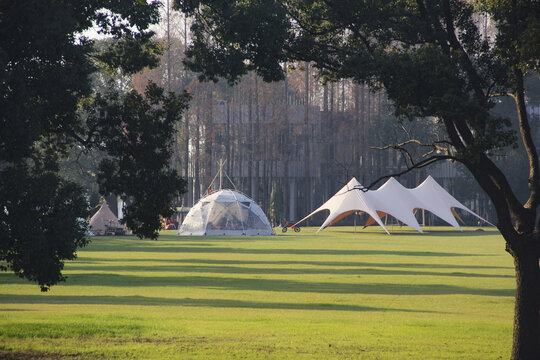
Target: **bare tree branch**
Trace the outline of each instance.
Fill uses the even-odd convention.
[[[409,168],[416,168],[416,163],[413,156],[408,149],[405,148],[406,145],[415,144],[421,147],[427,147],[431,149],[429,151],[421,155],[422,158],[427,158],[425,157],[430,156],[434,153],[443,152],[450,156],[450,146],[442,146],[439,144],[443,144],[452,145],[447,141],[439,141],[432,143],[427,144],[420,141],[416,139],[410,139],[406,141],[398,144],[392,144],[380,147],[370,146],[371,149],[380,150],[394,149],[401,152],[403,156],[407,158],[408,161],[407,166]],[[439,154],[433,157],[439,157]]]
[[[509,93],[493,93],[495,94],[490,94],[487,96],[492,97],[507,97],[505,96],[512,97],[515,101],[516,99],[515,94]]]
[[[432,148],[436,150],[448,152],[450,148],[441,146],[440,144],[444,144],[451,145],[448,141],[437,141],[433,143],[429,143],[429,144],[421,142],[420,140],[414,139],[410,139],[406,141],[398,144],[388,145],[382,147],[378,147],[372,146],[370,148],[378,150],[383,150],[391,148],[396,149],[402,148],[404,146],[410,144],[416,144],[423,147],[428,147]]]
[[[413,163],[413,165],[402,171],[380,177],[365,188],[372,189],[376,184],[382,180],[387,179],[393,177],[398,177],[407,173],[413,170],[425,167],[439,161],[447,160],[451,160],[455,161],[458,160],[456,157],[448,155],[436,155],[438,156],[433,156],[416,163]]]

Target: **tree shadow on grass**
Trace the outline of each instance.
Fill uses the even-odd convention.
[[[450,252],[420,251],[370,250],[346,250],[324,249],[254,249],[244,248],[222,247],[184,246],[172,245],[168,246],[156,245],[149,246],[144,244],[132,244],[134,243],[123,246],[116,244],[109,246],[101,246],[98,248],[93,248],[89,251],[96,252],[104,251],[127,252],[164,253],[213,253],[268,255],[347,255],[351,256],[366,255],[384,255],[407,256],[449,257],[488,256],[483,254],[456,253]]]
[[[0,359],[7,360],[14,360],[29,359],[34,360],[69,359],[75,358],[71,355],[64,355],[61,353],[55,353],[44,351],[31,350],[19,351],[4,348],[0,346]],[[78,353],[74,355],[79,355]]]
[[[499,289],[487,289],[441,284],[421,284],[355,283],[319,282],[307,282],[279,279],[243,278],[232,277],[194,276],[141,276],[97,273],[88,273],[86,274],[71,274],[64,286],[83,286],[87,287],[98,286],[121,287],[187,287],[208,288],[222,290],[235,290],[277,292],[310,293],[343,294],[388,295],[455,295],[459,294],[468,295],[495,296],[514,296],[514,290],[509,288]],[[4,278],[2,283],[8,283],[9,279]]]
[[[66,296],[44,295],[8,295],[0,294],[0,303],[35,304],[69,304],[124,305],[163,306],[188,306],[199,307],[232,308],[270,309],[293,310],[358,311],[358,312],[375,311],[409,312],[428,313],[436,313],[435,311],[376,307],[342,304],[320,303],[297,303],[275,302],[264,302],[222,299],[169,298],[137,296]]]
[[[151,265],[156,267],[156,263],[181,264],[187,263],[192,264],[229,265],[287,265],[296,266],[301,265],[318,266],[357,267],[405,268],[453,269],[515,269],[511,266],[473,265],[430,263],[423,264],[421,263],[375,263],[371,262],[337,261],[318,261],[296,260],[278,260],[274,261],[268,260],[238,260],[216,259],[183,259],[127,258],[91,258],[82,256],[71,264],[99,264],[117,262],[138,262],[136,263],[148,262],[155,263]],[[157,265],[158,268],[162,265]],[[146,265],[140,264],[144,267]]]
[[[289,275],[395,275],[428,276],[463,277],[486,278],[514,278],[514,275],[500,274],[489,274],[462,272],[449,272],[418,270],[416,264],[410,264],[409,269],[381,269],[385,264],[371,264],[376,268],[366,267],[350,268],[327,268],[323,267],[313,268],[291,267],[250,267],[226,265],[227,266],[191,265],[158,265],[154,264],[144,265],[140,264],[131,266],[121,265],[117,266],[99,265],[93,265],[88,267],[82,266],[73,266],[73,269],[93,271],[116,272],[165,272],[188,273],[205,273],[228,274],[249,274],[253,275],[262,274]]]
[[[500,237],[502,240],[502,236],[498,230],[494,231],[474,230],[455,231],[447,230],[437,230],[423,229],[425,235],[429,236],[442,237]]]
[[[424,234],[420,233],[413,229],[406,226],[389,225],[387,228],[390,233],[390,237],[417,236],[420,238],[433,236],[438,237],[471,237],[502,236],[498,230],[494,227],[480,228],[472,230],[468,229],[463,230],[439,228],[435,226],[430,226],[422,227]],[[388,238],[389,235],[377,226],[373,226],[373,229],[369,229],[371,226],[365,229],[360,226],[358,228],[355,232],[351,227],[344,227],[343,229],[335,228],[331,229],[333,234],[361,235],[378,236]]]

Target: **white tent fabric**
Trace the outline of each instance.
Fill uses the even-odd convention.
[[[429,211],[454,227],[461,230],[459,225],[455,218],[456,213],[452,210],[455,208],[461,209],[466,211],[489,224],[495,226],[469,209],[458,201],[443,188],[429,175],[420,185],[413,189],[409,189],[409,191],[417,201],[416,206],[418,208],[422,208]]]
[[[423,234],[423,232],[414,215],[414,210],[419,207],[413,194],[410,193],[408,189],[403,186],[394,178],[391,178],[378,189],[367,193],[377,201],[377,210],[391,215],[400,221],[408,225]]]
[[[368,194],[370,193],[353,177],[346,185],[331,198],[320,207],[298,222],[297,224],[317,213],[326,210],[330,211],[329,215],[318,231],[320,231],[326,227],[342,219],[355,211],[365,212],[374,218],[377,223],[388,233],[388,231],[380,219],[377,213],[378,201]]]
[[[368,224],[376,222],[388,233],[388,231],[380,219],[388,214],[416,230],[422,233],[423,232],[414,214],[417,209],[424,209],[431,212],[459,230],[461,229],[455,218],[456,214],[454,208],[463,209],[489,224],[493,225],[473,212],[458,201],[443,188],[429,175],[426,180],[414,189],[405,188],[396,179],[391,178],[377,190],[373,191],[366,189],[354,178],[331,198],[320,207],[297,223],[300,223],[320,211],[329,210],[330,214],[318,231],[342,219],[355,211],[367,213],[372,219],[368,220]]]
[[[241,193],[231,190],[226,189],[218,191],[203,198],[196,204],[192,208],[188,213],[178,232],[178,235],[192,235],[196,236],[211,235],[230,235],[237,236],[246,235],[250,236],[257,235],[274,235],[272,228],[266,216],[262,210],[252,199]]]

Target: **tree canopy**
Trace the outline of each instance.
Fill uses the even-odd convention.
[[[528,73],[540,71],[540,2],[495,0],[479,1],[430,0],[367,1],[357,0],[333,1],[294,0],[286,1],[267,1],[177,0],[175,6],[195,17],[193,28],[194,41],[188,51],[186,64],[193,70],[201,73],[201,79],[214,80],[222,76],[233,83],[249,70],[255,71],[267,81],[282,79],[284,62],[308,62],[317,69],[323,81],[346,78],[384,88],[399,117],[407,119],[431,118],[446,129],[445,138],[415,143],[430,150],[420,159],[411,159],[411,169],[425,166],[437,161],[450,160],[462,162],[493,201],[498,217],[498,227],[506,240],[507,250],[514,258],[516,264],[517,284],[513,358],[535,358],[540,351],[540,291],[537,285],[540,281],[540,225],[536,221],[540,195],[538,156],[527,114],[524,78]],[[528,199],[521,204],[503,173],[496,165],[491,156],[496,152],[515,145],[519,138],[528,160],[529,176],[525,181],[529,190]],[[513,99],[519,134],[514,131],[509,118],[494,115],[493,107],[507,96]],[[403,151],[411,143],[392,146]]]
[[[179,121],[188,101],[188,95],[166,94],[154,85],[149,85],[144,96],[132,91],[122,95],[109,90],[97,95],[92,85],[92,74],[99,72],[131,74],[157,64],[161,46],[152,40],[153,32],[148,28],[159,20],[159,2],[91,0],[87,1],[20,1],[0,0],[0,267],[39,284],[43,292],[65,277],[61,273],[65,260],[76,258],[76,249],[89,243],[85,236],[88,205],[83,189],[59,175],[59,162],[74,148],[87,152],[96,149],[103,150],[107,157],[101,162],[98,177],[102,194],[114,192],[129,201],[126,222],[138,236],[156,238],[159,227],[159,216],[171,215],[170,199],[183,191],[185,182],[168,167],[173,123]],[[109,39],[104,46],[96,46],[96,42],[83,34],[90,28]]]

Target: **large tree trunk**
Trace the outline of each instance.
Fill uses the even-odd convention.
[[[539,265],[540,253],[538,244],[540,241],[540,235],[530,235],[513,242],[507,246],[507,251],[513,256],[514,260],[516,275],[516,287],[513,342],[512,356],[511,360],[531,360],[540,358],[540,269]]]
[[[516,287],[512,360],[533,360],[540,359],[540,234],[534,227],[536,215],[536,211],[522,207],[511,191],[510,187],[502,173],[487,157],[482,156],[480,162],[466,165],[485,192],[489,195],[497,212],[498,222],[498,227],[506,242],[506,251],[510,253],[514,259],[516,278]]]

